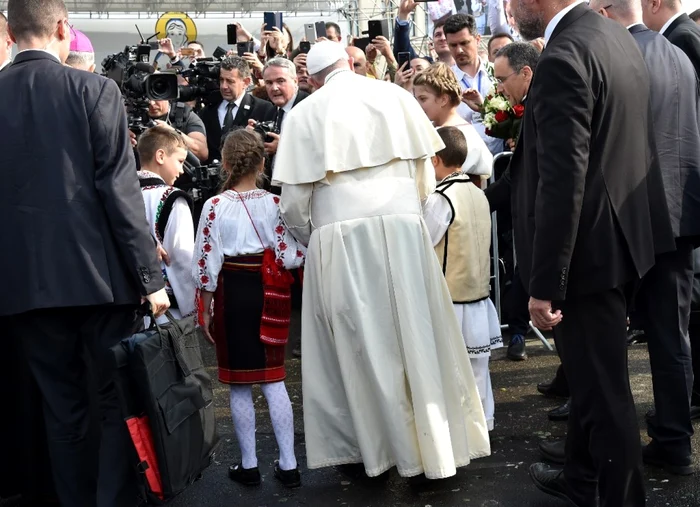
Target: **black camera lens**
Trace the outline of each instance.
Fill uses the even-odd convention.
[[[163,74],[154,74],[147,77],[145,82],[146,94],[149,99],[156,101],[169,100],[173,100],[178,98],[178,86],[177,75],[173,74],[161,73]]]

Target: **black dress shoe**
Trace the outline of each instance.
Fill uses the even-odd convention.
[[[627,334],[627,342],[628,346],[639,344],[647,343],[647,339],[643,330],[629,330]]]
[[[567,421],[569,417],[570,411],[570,401],[568,400],[561,406],[553,409],[548,412],[548,417],[550,421],[556,422]]]
[[[507,352],[507,358],[513,361],[522,361],[527,359],[526,347],[524,337],[521,335],[516,334],[511,337]]]
[[[280,468],[278,463],[275,463],[274,474],[275,478],[281,482],[285,487],[290,488],[297,488],[301,486],[301,477],[298,468],[291,470],[283,470]]]
[[[555,469],[551,469],[548,465],[541,463],[535,463],[529,467],[529,474],[532,480],[535,484],[537,488],[546,493],[565,501],[572,507],[585,507],[576,503],[568,491],[567,485],[563,475],[563,471]]]
[[[643,446],[642,451],[643,462],[648,465],[661,468],[674,475],[687,476],[695,473],[691,465],[691,456],[681,460],[671,460],[664,452],[653,440],[650,444]]]
[[[340,465],[336,466],[337,471],[348,478],[352,480],[356,480],[362,478],[366,478],[367,476],[364,465],[363,463],[355,463],[353,464],[348,464]]]
[[[553,441],[544,441],[539,443],[539,449],[542,456],[545,460],[556,464],[565,465],[565,439],[561,440]]]
[[[230,479],[241,484],[248,486],[258,486],[261,482],[261,476],[258,468],[244,469],[240,463],[232,466],[230,466],[228,474]]]
[[[552,382],[548,383],[539,383],[537,386],[537,390],[544,396],[548,398],[554,398],[569,399],[569,393],[565,391],[560,389]]]

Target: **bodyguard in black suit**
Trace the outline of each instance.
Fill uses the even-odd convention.
[[[673,44],[681,49],[689,58],[693,64],[697,75],[700,76],[700,27],[685,13],[681,0],[649,0],[642,3],[643,23],[652,30],[659,32]]]
[[[246,92],[252,81],[251,71],[247,63],[241,57],[231,55],[224,58],[221,63],[220,82],[220,92],[216,94],[210,104],[201,111],[199,115],[206,127],[209,152],[209,158],[208,163],[221,159],[221,149],[226,133],[233,129],[246,127],[249,120],[263,121],[275,112],[274,106],[269,102],[257,98]]]
[[[598,494],[603,507],[644,506],[645,500],[638,429],[627,369],[626,321],[628,283],[637,281],[653,266],[655,254],[675,248],[668,215],[651,211],[666,205],[658,167],[652,167],[653,147],[649,147],[649,77],[643,58],[633,38],[623,27],[594,13],[583,2],[526,0],[512,0],[512,10],[524,38],[533,39],[544,35],[547,42],[531,85],[521,136],[511,164],[512,206],[516,245],[523,280],[530,293],[530,312],[534,324],[543,329],[554,328],[562,363],[569,382],[571,403],[564,473],[535,464],[529,471],[538,488],[582,507],[596,505]]]
[[[138,320],[135,310],[144,296],[158,314],[169,307],[152,236],[150,236],[138,184],[121,95],[115,83],[96,75],[64,66],[70,45],[70,27],[62,0],[8,0],[8,16],[10,29],[20,51],[11,67],[0,75],[0,95],[4,99],[0,120],[5,129],[0,137],[0,167],[3,183],[0,187],[0,232],[3,247],[0,251],[0,316],[11,339],[18,340],[41,394],[56,492],[62,505],[133,506],[138,502],[126,428],[116,399],[108,358],[108,349],[130,334]],[[82,348],[87,347],[95,370],[99,372],[99,402],[102,420],[98,478],[97,453],[87,437],[89,412]],[[14,416],[21,411],[12,406],[6,416]]]

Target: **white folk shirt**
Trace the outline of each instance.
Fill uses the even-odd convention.
[[[159,238],[156,229],[156,225],[159,218],[162,205],[175,188],[162,182],[162,185],[143,187],[142,191],[147,219],[150,225],[151,233],[159,242],[170,257],[170,265],[161,262],[161,267],[166,284],[166,292],[174,296],[180,309],[170,309],[173,316],[177,319],[192,314],[195,308],[195,287],[191,272],[191,267],[194,248],[194,226],[190,208],[184,198],[178,198],[174,203],[165,229],[163,238]],[[163,180],[157,174],[147,171],[139,171],[138,175],[140,179],[156,179]],[[161,323],[167,322],[167,318],[161,317],[156,322]]]
[[[191,265],[190,270],[198,288],[215,293],[220,272],[226,256],[237,256],[263,253],[263,249],[274,249],[276,258],[287,270],[300,267],[304,262],[306,250],[304,246],[299,244],[290,233],[282,220],[278,206],[279,198],[264,190],[255,190],[238,194],[231,189],[208,200],[204,205],[197,232],[194,261]]]

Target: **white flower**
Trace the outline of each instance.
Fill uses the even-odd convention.
[[[488,112],[484,117],[482,122],[486,128],[491,129],[497,123],[495,120],[495,114],[491,112]]]
[[[506,111],[509,109],[509,105],[508,101],[503,98],[499,96],[495,96],[489,103],[489,108],[487,109],[494,111],[494,112],[499,111]]]

